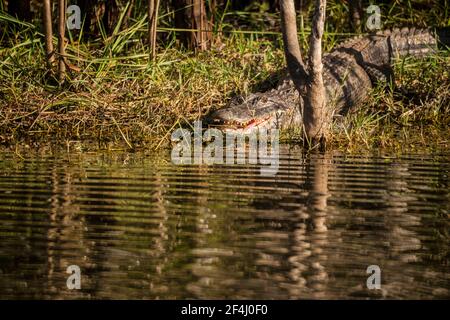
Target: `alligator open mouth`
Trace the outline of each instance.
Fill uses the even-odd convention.
[[[209,125],[224,131],[230,130],[234,130],[246,132],[250,132],[258,128],[279,128],[283,125],[285,118],[284,116],[287,111],[291,109],[286,102],[277,97],[264,97],[262,98],[258,95],[250,95],[252,96],[238,104],[233,104],[229,107],[216,111],[209,116]]]
[[[225,119],[218,116],[212,117],[212,121],[210,121],[210,126],[216,127],[222,130],[235,130],[250,131],[258,127],[264,126],[270,123],[273,119],[275,115],[271,114],[265,115],[267,116],[256,118],[249,118],[245,120],[231,119]],[[226,117],[229,118],[231,117]]]

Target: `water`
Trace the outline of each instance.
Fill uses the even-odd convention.
[[[173,166],[167,157],[157,159],[141,154],[81,154],[53,156],[28,155],[24,161],[11,154],[0,155],[0,298],[40,299],[81,298],[149,299],[216,298],[292,299],[307,298],[450,298],[449,252],[450,198],[449,180],[450,154],[445,151],[397,156],[347,155],[338,153],[302,155],[299,149],[282,146],[279,174],[274,177],[261,177],[259,165],[219,166]],[[81,269],[81,290],[68,290],[66,267],[77,264]],[[366,285],[368,265],[378,265],[381,270],[381,290],[369,290]]]

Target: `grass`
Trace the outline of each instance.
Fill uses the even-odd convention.
[[[169,46],[160,51],[156,62],[149,61],[147,49],[138,36],[146,30],[142,19],[128,29],[118,33],[112,37],[89,44],[69,43],[67,50],[71,63],[76,63],[81,72],[72,71],[67,85],[61,91],[45,68],[43,44],[39,34],[33,28],[21,34],[28,36],[12,46],[0,49],[0,111],[0,141],[5,144],[13,144],[18,142],[35,143],[51,140],[69,145],[72,141],[97,142],[101,148],[118,146],[155,148],[168,142],[169,130],[176,125],[191,121],[200,117],[211,109],[222,108],[233,94],[249,94],[255,84],[282,68],[283,54],[271,41],[256,41],[239,34],[225,38],[211,51],[194,55]]]
[[[117,29],[111,37],[104,36],[82,43],[80,35],[70,35],[66,50],[72,67],[66,85],[61,89],[45,66],[43,37],[39,27],[17,21],[0,13],[0,24],[5,27],[0,40],[0,144],[16,149],[18,145],[39,146],[52,142],[70,148],[90,149],[139,148],[157,149],[168,147],[171,130],[199,118],[210,111],[224,107],[235,94],[246,94],[266,88],[266,80],[285,66],[280,33],[272,31],[268,34],[233,31],[224,24],[224,34],[218,33],[211,51],[195,55],[177,48],[173,40],[160,48],[156,62],[150,61],[145,43],[147,26],[145,17],[136,18],[125,31]],[[433,143],[448,145],[450,71],[450,54],[445,53],[423,60],[407,59],[396,64],[396,84],[394,89],[377,88],[366,105],[336,124],[329,145],[335,148],[353,149],[357,148],[418,146]],[[339,10],[348,10],[331,1],[330,8],[331,12],[325,39],[325,48],[329,50],[340,38],[349,37]],[[440,12],[433,9],[424,16],[412,11],[400,16],[395,5],[391,12],[393,17],[413,16],[417,25],[425,25]],[[282,135],[283,141],[294,142],[298,139],[298,132],[287,132]],[[450,23],[442,16],[439,25]],[[386,25],[394,25],[388,19]]]

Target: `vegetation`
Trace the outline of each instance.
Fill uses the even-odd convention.
[[[157,38],[148,18],[147,2],[137,1],[120,1],[115,13],[87,25],[86,18],[81,30],[66,30],[63,56],[48,53],[41,14],[11,15],[4,3],[0,7],[0,141],[4,146],[35,145],[52,142],[71,148],[81,142],[84,147],[107,148],[162,148],[168,145],[172,130],[225,105],[235,95],[266,89],[273,85],[285,66],[281,35],[279,14],[273,1],[231,1],[207,1],[205,15],[200,25],[208,25],[205,30],[181,28],[175,2],[154,1],[159,9],[157,16]],[[447,51],[423,60],[406,59],[397,63],[395,87],[375,89],[368,105],[335,125],[330,145],[343,148],[379,146],[383,147],[428,144],[432,141],[445,145],[449,144],[450,56]],[[420,27],[433,26],[450,26],[449,1],[381,1],[383,28],[413,25]],[[355,34],[349,4],[341,1],[328,1],[323,50],[328,51],[338,42]],[[301,45],[306,47],[313,8],[309,1],[301,1],[303,5],[298,15]],[[300,135],[296,132],[287,132],[283,134],[284,141],[295,141]],[[63,79],[56,71],[62,60],[66,72]],[[58,7],[53,3],[53,30],[55,31]],[[58,48],[58,32],[51,40],[53,47]],[[189,28],[197,28],[191,21],[184,24]],[[49,56],[56,57],[55,61],[48,61]],[[202,30],[205,34],[194,36]],[[197,43],[200,36],[205,40]]]

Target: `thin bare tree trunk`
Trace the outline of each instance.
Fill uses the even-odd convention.
[[[189,22],[190,15],[190,11],[189,0],[172,0],[171,3],[172,7],[175,9],[174,16],[174,24],[176,29],[190,29],[190,20]],[[190,36],[191,35],[184,31],[182,32],[176,32],[176,36],[182,46],[189,48],[190,46]]]
[[[353,30],[354,31],[359,33],[362,31],[361,24],[362,17],[363,13],[362,0],[349,0],[351,26]]]
[[[126,28],[128,27],[129,19],[131,18],[132,12],[135,2],[135,0],[131,0],[128,7],[127,12],[124,18],[123,25],[124,28]]]
[[[150,60],[154,60],[156,56],[156,51],[157,29],[157,24],[159,8],[159,0],[149,0],[148,8],[149,26],[148,35],[149,39],[150,53]]]
[[[307,68],[303,61],[298,40],[295,8],[293,0],[281,0],[280,4],[280,8],[282,23],[283,38],[285,49],[285,54],[289,71],[296,87],[301,97],[301,101],[303,105],[303,123],[306,136],[310,141],[315,142],[323,140],[326,137],[328,124],[326,109],[326,99],[322,73],[322,46],[321,42],[323,34],[325,20],[326,0],[315,0],[315,8],[311,35],[310,36],[310,46],[307,65]]]
[[[205,4],[205,0],[189,0],[192,2],[191,21],[191,27],[196,30],[192,34],[191,42],[195,50],[206,51],[210,47],[212,36],[212,24],[210,24],[208,20],[208,16]]]
[[[309,69],[309,83],[304,108],[304,119],[305,129],[308,136],[313,139],[321,139],[325,137],[327,129],[328,123],[326,115],[326,96],[322,73],[323,69],[322,58],[322,40],[324,29],[325,20],[326,0],[315,0],[315,8],[311,33],[310,40],[309,61],[308,65]]]
[[[194,0],[193,3],[193,17],[194,27],[196,30],[193,34],[195,46],[195,48],[200,50],[202,51],[206,50],[206,41],[204,31],[205,33],[204,17],[205,13],[203,0]]]
[[[209,20],[208,17],[207,8],[205,4],[205,0],[172,0],[172,5],[177,9],[175,13],[175,25],[177,29],[191,29],[189,34],[185,31],[179,33],[179,38],[185,46],[191,49],[203,51],[208,49],[210,46],[212,38],[212,30],[215,1],[210,2],[209,7],[211,15]]]
[[[210,14],[209,25],[211,28],[211,29],[213,28],[215,19],[217,15],[218,9],[219,6],[221,5],[220,2],[218,4],[218,0],[211,0],[210,3]],[[211,37],[212,39],[212,34]]]
[[[65,54],[65,37],[66,15],[66,5],[65,0],[59,0],[58,9],[58,52],[59,64],[58,74],[59,82],[62,83],[64,82],[66,73]]]
[[[54,55],[53,40],[52,19],[51,10],[52,12],[51,1],[52,0],[44,0],[43,12],[43,16],[45,33],[46,55],[46,61],[50,72],[52,70],[52,66],[54,62]]]
[[[121,14],[117,3],[116,0],[106,0],[104,3],[104,12],[102,20],[106,30],[107,35],[112,35],[119,21],[119,18]]]
[[[297,89],[301,91],[306,86],[308,75],[302,57],[298,40],[297,29],[295,6],[292,0],[283,0],[280,2],[281,24],[283,36],[284,48],[288,69],[295,84]],[[305,94],[301,92],[302,97]]]
[[[279,6],[279,0],[270,0],[269,3],[269,12],[276,12],[276,10]]]
[[[83,19],[83,36],[85,37],[89,35],[91,31],[91,26],[93,18],[95,15],[96,5],[96,1],[88,0],[79,0],[78,3],[79,7],[80,7]]]

